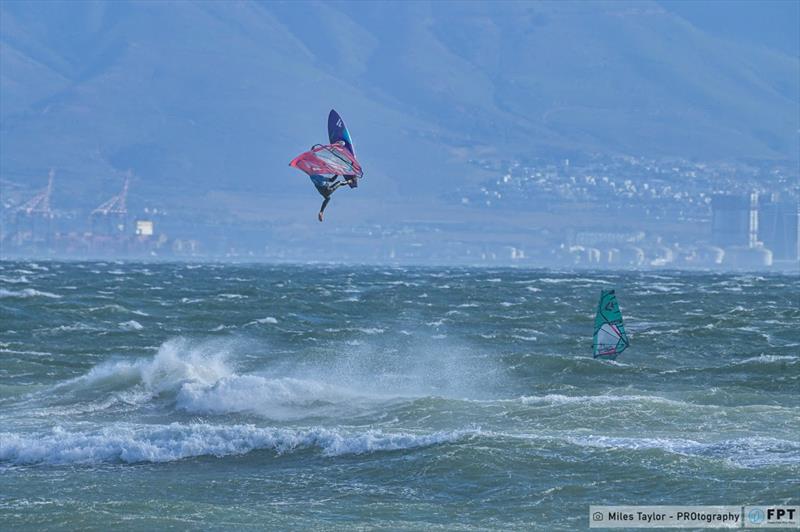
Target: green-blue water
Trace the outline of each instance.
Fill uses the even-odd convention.
[[[221,528],[570,529],[587,527],[589,504],[762,504],[796,502],[800,487],[800,289],[797,276],[690,273],[573,273],[531,270],[355,268],[135,263],[4,262],[0,264],[0,516],[3,529]],[[632,345],[615,363],[591,359],[591,330],[600,289],[615,287]]]

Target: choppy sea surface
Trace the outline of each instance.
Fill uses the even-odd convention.
[[[589,504],[796,504],[800,486],[800,290],[797,276],[660,272],[557,272],[544,270],[0,261],[0,521],[10,529],[242,529],[251,528],[520,529],[565,530],[588,527]],[[615,363],[591,359],[591,330],[600,289],[614,287],[633,344]]]

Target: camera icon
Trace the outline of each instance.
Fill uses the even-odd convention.
[[[603,513],[598,511],[599,512],[594,512],[592,515],[592,520],[595,521],[603,521],[604,517],[603,518]]]

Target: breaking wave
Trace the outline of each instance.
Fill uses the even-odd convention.
[[[422,434],[403,432],[392,433],[376,430],[349,433],[342,430],[317,427],[305,429],[263,428],[250,425],[217,426],[206,424],[187,424],[174,423],[164,426],[118,424],[91,432],[73,432],[56,426],[49,434],[26,436],[10,433],[0,433],[0,461],[15,464],[46,464],[50,465],[71,464],[169,462],[193,457],[242,455],[256,450],[270,450],[280,455],[308,449],[317,449],[325,456],[357,455],[370,453],[407,450],[441,444],[458,442],[476,433],[468,430],[444,431]]]
[[[519,401],[526,405],[544,404],[549,405],[572,404],[602,404],[614,402],[648,402],[659,403],[682,406],[689,406],[689,404],[681,401],[677,401],[657,396],[635,395],[622,395],[570,396],[559,394],[549,394],[542,396],[523,396],[519,398]]]
[[[120,329],[130,331],[142,330],[143,326],[135,320],[130,320],[128,321],[119,323]]]
[[[58,299],[62,297],[62,296],[52,293],[38,290],[30,288],[26,288],[19,291],[14,291],[0,288],[0,298],[21,298],[42,297]]]
[[[591,447],[640,451],[645,450],[658,450],[674,454],[723,460],[733,467],[750,468],[773,466],[800,466],[800,443],[768,437],[752,437],[732,439],[713,442],[700,442],[687,439],[592,436],[569,438],[570,442],[583,447]]]
[[[179,410],[196,415],[251,414],[265,419],[284,420],[323,415],[343,410],[352,413],[377,401],[382,402],[394,397],[371,394],[312,378],[237,373],[229,361],[231,348],[222,342],[209,342],[198,344],[180,338],[164,342],[153,358],[107,362],[94,367],[87,374],[56,385],[54,390],[57,403],[62,405],[70,396],[74,402],[82,402],[112,393],[123,398],[128,404],[159,400],[166,401]]]

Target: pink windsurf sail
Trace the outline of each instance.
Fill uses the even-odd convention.
[[[359,163],[355,158],[346,148],[343,143],[327,145],[316,145],[310,150],[299,155],[290,162],[290,166],[297,168],[309,175],[328,175],[355,176],[360,178],[364,175]]]

